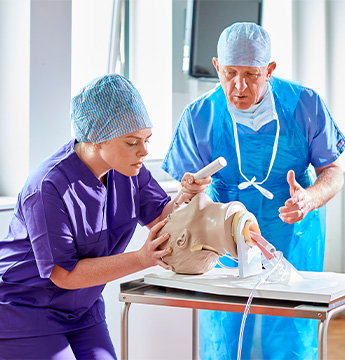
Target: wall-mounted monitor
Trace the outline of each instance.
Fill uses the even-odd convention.
[[[217,74],[212,62],[212,58],[217,56],[217,43],[222,30],[234,23],[239,21],[254,22],[261,25],[262,17],[262,0],[188,0],[187,4],[183,66],[183,71],[192,77],[199,78],[205,78],[209,80],[217,79]]]

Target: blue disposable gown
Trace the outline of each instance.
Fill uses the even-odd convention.
[[[287,224],[280,220],[278,210],[290,196],[288,183],[286,179],[287,173],[292,168],[295,172],[296,180],[305,188],[311,185],[315,179],[314,167],[322,167],[334,162],[344,150],[345,138],[334,122],[321,98],[312,90],[291,82],[272,77],[271,84],[280,125],[279,139],[277,153],[269,178],[262,186],[274,194],[274,198],[270,201],[252,186],[240,191],[237,185],[244,181],[239,171],[234,138],[233,125],[224,93],[220,85],[196,100],[185,109],[177,126],[162,168],[179,181],[185,172],[195,172],[220,156],[226,157],[228,165],[213,176],[213,180],[207,192],[215,202],[240,201],[257,217],[263,236],[277,248],[298,270],[323,271],[325,233],[325,208],[321,208],[308,213],[304,219],[294,224]],[[256,358],[269,359],[317,359],[317,320],[312,320],[250,315],[246,322],[242,352],[242,359]],[[239,332],[242,314],[212,311],[200,311],[200,356],[202,360],[211,359],[236,359]],[[269,168],[277,125],[275,120],[261,127],[257,132],[241,124],[237,124],[242,168],[242,172],[249,180],[255,175],[257,183],[265,179]],[[234,263],[222,259],[223,264],[234,267]]]

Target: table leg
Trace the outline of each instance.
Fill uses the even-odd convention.
[[[345,304],[342,305],[337,307],[331,310],[327,313],[326,318],[325,320],[320,320],[318,330],[318,360],[327,360],[327,333],[329,322],[333,316],[334,315],[339,313],[343,311],[345,311]]]
[[[128,360],[128,314],[131,303],[124,303],[122,309],[121,330],[121,360]]]
[[[333,309],[327,313],[326,318],[325,320],[320,320],[318,330],[318,359],[321,360],[326,360],[327,358],[327,334],[329,322],[333,316],[334,315],[339,313],[345,310],[345,304],[343,305]]]
[[[198,320],[198,310],[193,308],[192,313],[192,358],[193,360],[197,360],[199,359],[198,355],[199,339],[199,330],[198,325],[199,327]]]
[[[329,316],[324,320],[320,320],[318,327],[318,360],[326,360],[327,358],[327,332],[329,320]]]

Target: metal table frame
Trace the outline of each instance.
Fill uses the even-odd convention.
[[[246,297],[219,295],[211,294],[194,291],[183,290],[166,287],[145,284],[144,279],[139,279],[120,284],[120,289],[119,300],[124,303],[122,309],[121,340],[122,360],[128,360],[128,317],[130,305],[133,303],[188,308],[192,309],[193,313],[192,360],[198,360],[198,309],[225,311],[243,313],[245,309],[247,301]],[[333,315],[345,310],[345,297],[337,299],[329,304],[323,304],[307,303],[299,301],[291,301],[268,299],[262,299],[254,297],[250,309],[250,313],[255,314],[315,319],[319,320],[318,333],[318,359],[327,360],[327,331],[329,322]]]

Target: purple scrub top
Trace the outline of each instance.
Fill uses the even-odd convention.
[[[7,237],[0,241],[0,338],[13,338],[55,334],[78,329],[96,324],[105,319],[104,301],[101,294],[105,285],[75,290],[62,289],[53,284],[49,278],[55,264],[69,271],[73,270],[79,259],[105,256],[122,253],[128,244],[138,223],[143,226],[149,223],[159,216],[170,198],[152,177],[150,172],[143,166],[138,176],[128,177],[113,170],[108,172],[107,187],[102,184],[79,158],[74,151],[75,140],[72,140],[45,161],[31,174],[19,195]]]

